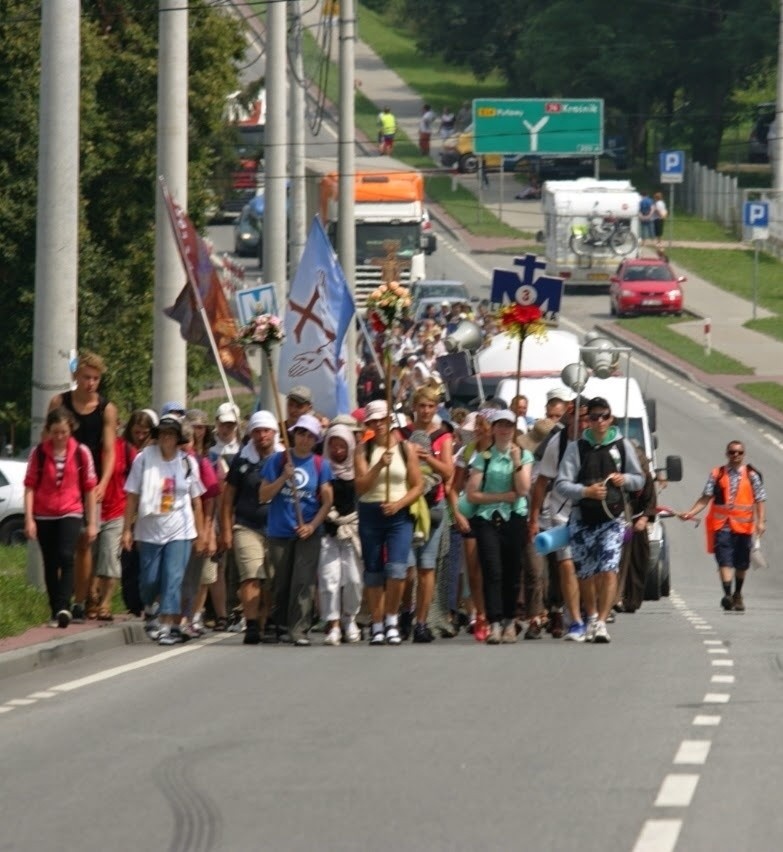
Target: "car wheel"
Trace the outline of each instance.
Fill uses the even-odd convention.
[[[682,315],[682,311],[677,311],[673,313],[675,317],[681,317]]]
[[[459,171],[463,173],[472,174],[478,171],[479,162],[478,158],[475,154],[469,153],[471,154],[463,154],[459,160]]]
[[[644,595],[644,600],[649,601],[656,601],[660,599],[661,595],[661,560],[659,558],[654,567],[648,570],[645,582]]]
[[[26,537],[24,531],[24,517],[13,517],[5,521],[0,528],[0,544],[7,545],[20,545],[26,543]]]
[[[610,299],[610,315],[614,317],[615,316],[617,316],[617,310],[613,302],[612,303]]]

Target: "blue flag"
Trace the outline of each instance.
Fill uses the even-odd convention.
[[[311,389],[313,409],[330,417],[350,412],[347,380],[355,381],[355,376],[346,377],[347,354],[345,340],[355,309],[345,276],[319,219],[315,216],[288,297],[284,320],[285,336],[280,352],[279,387],[285,394],[294,387],[304,385]]]

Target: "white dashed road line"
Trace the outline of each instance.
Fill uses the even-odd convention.
[[[685,740],[681,743],[674,760],[675,764],[703,765],[705,763],[711,747],[711,741],[707,740]]]
[[[690,804],[700,777],[698,774],[669,774],[664,779],[654,804],[658,807],[686,807]]]
[[[695,726],[718,726],[721,722],[721,716],[713,715],[706,715],[700,714],[695,716],[692,724]]]
[[[682,820],[668,819],[670,820],[651,819],[645,823],[634,847],[632,852],[672,852],[676,844],[682,824]]]

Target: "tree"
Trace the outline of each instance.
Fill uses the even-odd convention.
[[[124,410],[148,404],[151,368],[154,223],[156,180],[157,47],[158,4],[121,2],[117,0],[82,0],[81,180],[79,276],[79,344],[101,353],[108,360],[108,391]],[[29,410],[32,355],[36,193],[37,157],[40,19],[23,0],[0,0],[0,62],[5,70],[0,81],[0,287],[0,357],[7,366],[0,381],[0,398],[14,400],[21,410]],[[222,130],[225,97],[238,87],[237,65],[244,53],[243,24],[202,0],[189,3],[189,98],[189,208],[194,221],[203,224],[207,182],[215,158],[209,139]]]

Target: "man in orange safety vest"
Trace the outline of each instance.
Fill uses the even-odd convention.
[[[727,463],[712,470],[702,493],[690,510],[679,515],[682,520],[692,520],[704,507],[709,506],[705,522],[708,552],[715,555],[724,592],[720,605],[727,611],[745,611],[742,590],[746,572],[749,566],[753,536],[762,536],[766,528],[766,494],[761,474],[752,465],[744,463],[745,449],[741,441],[733,440],[726,447]],[[735,582],[735,589],[732,595],[732,575]]]

